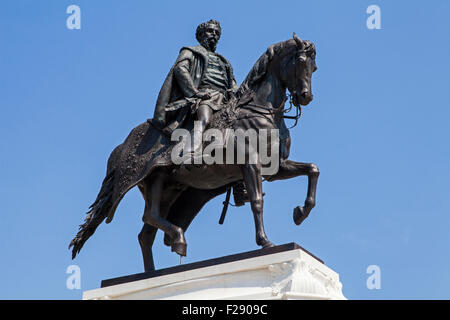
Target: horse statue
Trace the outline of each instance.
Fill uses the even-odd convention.
[[[75,238],[70,242],[69,250],[72,246],[72,260],[78,254],[86,241],[103,221],[111,222],[117,207],[124,195],[137,185],[145,201],[145,208],[142,220],[144,224],[138,238],[141,248],[146,272],[155,270],[152,247],[158,228],[165,232],[164,243],[181,256],[186,256],[187,246],[184,234],[196,215],[207,202],[219,195],[226,193],[235,184],[243,180],[254,217],[257,244],[263,248],[274,246],[264,231],[263,216],[263,199],[262,180],[271,181],[288,179],[300,176],[308,176],[307,196],[303,206],[297,206],[293,212],[293,220],[298,226],[307,217],[315,204],[316,189],[319,173],[318,167],[312,163],[305,163],[288,160],[291,141],[284,119],[289,118],[298,119],[301,106],[306,106],[312,101],[311,80],[312,74],[317,68],[315,62],[315,47],[313,43],[301,39],[294,33],[293,38],[270,46],[254,65],[236,93],[236,97],[230,101],[224,109],[215,113],[211,126],[221,129],[246,130],[252,129],[259,133],[265,130],[278,130],[279,140],[270,139],[269,149],[276,143],[276,153],[280,158],[277,172],[265,173],[257,151],[244,139],[245,160],[241,163],[214,163],[206,165],[184,164],[175,164],[171,157],[175,146],[174,142],[149,120],[133,129],[125,141],[114,149],[109,158],[107,166],[107,172],[96,200],[91,206],[86,218]],[[290,92],[290,101],[297,111],[297,116],[284,116],[287,111],[284,107],[287,99],[286,90]],[[249,161],[250,157],[256,161]]]

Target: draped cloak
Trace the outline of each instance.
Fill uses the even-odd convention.
[[[180,51],[178,58],[166,77],[158,96],[154,112],[153,122],[161,128],[165,128],[165,132],[169,134],[174,130],[182,126],[190,112],[190,107],[198,100],[193,96],[198,92],[198,88],[206,71],[206,66],[208,66],[208,52],[202,45],[191,47],[183,47]],[[219,54],[215,53],[223,62],[225,66],[228,81],[227,85],[232,91],[236,91],[237,87],[233,73],[232,67],[226,58]],[[189,76],[179,71],[180,63],[188,60],[189,68]]]

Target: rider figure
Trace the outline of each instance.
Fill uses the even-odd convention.
[[[217,44],[221,34],[220,22],[213,20],[198,25],[196,32],[196,38],[201,45],[182,48],[176,61],[165,81],[158,97],[153,123],[168,133],[183,125],[188,113],[194,114],[199,122],[195,129],[194,136],[201,137],[211,119],[214,112],[222,109],[238,88],[235,81],[231,65],[226,58],[215,52]]]
[[[199,125],[194,126],[193,139],[189,153],[193,153],[201,147],[201,138],[212,117],[213,113],[224,107],[238,89],[233,73],[232,67],[226,58],[216,52],[217,43],[221,35],[221,27],[219,21],[210,20],[199,25],[196,31],[196,38],[201,45],[182,48],[176,61],[165,80],[157,99],[153,120],[153,124],[169,135],[176,129],[184,125],[189,113],[195,115]],[[241,206],[248,201],[248,195],[241,180],[233,189],[233,193],[236,205]]]

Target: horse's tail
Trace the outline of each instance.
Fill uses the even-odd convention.
[[[85,219],[85,223],[81,225],[79,231],[73,240],[69,243],[69,249],[73,246],[72,255],[72,260],[78,254],[85,243],[95,231],[99,224],[103,222],[110,212],[112,205],[112,198],[114,183],[114,170],[111,170],[104,179],[102,185],[101,189],[94,203],[89,208],[89,210]]]

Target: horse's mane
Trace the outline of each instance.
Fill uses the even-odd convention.
[[[231,127],[236,120],[238,115],[237,107],[245,104],[252,99],[254,93],[257,87],[266,74],[268,69],[269,64],[275,56],[279,58],[289,53],[291,48],[298,48],[294,39],[290,39],[272,45],[263,53],[255,63],[249,72],[246,78],[241,85],[236,93],[236,95],[227,105],[227,106],[214,114],[213,119],[210,126],[214,128],[224,128]],[[315,47],[313,43],[304,39],[303,41],[304,46],[302,51],[309,55],[315,54]]]
[[[273,60],[274,57],[285,54],[287,50],[291,48],[296,47],[296,43],[294,39],[288,39],[288,40],[277,43],[270,46],[268,48],[259,58],[255,63],[248,74],[246,78],[237,91],[237,95],[238,99],[246,95],[250,92],[254,90],[259,81],[263,79],[267,71],[269,63]],[[315,47],[313,43],[309,41],[303,39],[304,47],[303,51],[308,54],[315,53]]]

